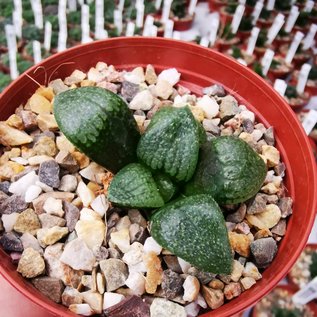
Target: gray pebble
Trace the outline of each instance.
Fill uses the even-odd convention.
[[[0,191],[1,191],[6,194],[9,194],[9,188],[11,184],[9,181],[2,181],[4,182],[0,182]]]
[[[22,252],[23,250],[23,246],[21,241],[14,233],[8,232],[10,233],[6,233],[1,237],[0,238],[0,244],[5,251],[14,252]]]
[[[245,119],[243,122],[243,127],[244,131],[251,134],[254,131],[254,127],[253,122],[249,119]]]
[[[292,198],[288,197],[283,197],[282,199],[281,197],[278,203],[278,207],[280,208],[281,212],[282,218],[286,218],[288,216],[292,214],[292,202],[293,204]]]
[[[208,87],[203,88],[203,94],[206,94],[210,96],[214,96],[217,95],[219,97],[224,97],[226,94],[224,87],[220,85],[216,84],[213,85]]]
[[[242,222],[245,217],[246,213],[246,209],[247,209],[245,204],[241,204],[241,205],[237,210],[237,211],[233,213],[228,215],[226,219],[227,222],[238,223]]]
[[[206,284],[207,284],[213,279],[216,277],[216,276],[217,275],[212,273],[199,271],[197,268],[193,267],[191,267],[190,269],[189,267],[188,274],[189,274],[198,278],[201,283],[205,285]]]
[[[263,136],[264,138],[264,139],[268,145],[274,146],[275,142],[274,132],[274,128],[273,127],[269,127],[266,131]]]
[[[10,214],[14,212],[21,212],[27,209],[28,205],[21,196],[15,194],[9,197],[1,203],[0,204],[0,214]]]
[[[172,255],[168,255],[163,257],[164,261],[166,264],[168,268],[177,273],[181,274],[183,273],[178,261],[177,257]]]
[[[54,188],[58,188],[60,185],[60,177],[59,179],[60,169],[58,163],[53,160],[50,160],[43,162],[40,164],[39,175],[39,180],[49,186]]]
[[[255,214],[260,213],[264,211],[266,207],[266,203],[267,201],[263,195],[264,194],[259,193],[252,199],[248,206],[247,210],[247,214]]]
[[[63,209],[65,212],[66,225],[68,228],[69,232],[72,232],[75,228],[75,227],[80,215],[80,212],[78,208],[74,205],[66,201],[63,201]]]
[[[123,81],[122,83],[122,87],[121,91],[122,97],[126,99],[129,103],[132,100],[139,91],[139,85],[127,81]]]
[[[266,268],[273,260],[277,251],[277,244],[275,240],[271,237],[267,238],[264,238],[258,239],[252,242],[250,246],[252,255],[253,255],[255,262],[256,265],[260,268]]]
[[[171,299],[175,298],[177,296],[182,294],[184,281],[182,277],[178,274],[169,269],[164,271],[163,270],[162,281],[161,286],[163,290],[166,297],[166,298]]]

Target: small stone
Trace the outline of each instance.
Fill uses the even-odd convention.
[[[124,253],[128,252],[130,247],[130,240],[129,229],[126,228],[119,231],[111,233],[111,241]]]
[[[5,146],[17,146],[19,145],[31,143],[34,139],[29,135],[23,131],[10,127],[10,126],[3,122],[0,122],[0,143]]]
[[[55,227],[47,228],[43,228],[38,230],[37,233],[37,237],[41,246],[46,247],[47,245],[51,245],[55,243],[61,239],[68,234],[68,229],[63,227],[53,226]]]
[[[286,220],[283,219],[279,221],[271,230],[272,233],[275,234],[279,235],[280,236],[284,236],[286,232]]]
[[[219,106],[215,99],[210,97],[206,95],[205,94],[202,98],[197,101],[196,106],[201,108],[202,109],[203,109],[205,117],[208,119],[212,119],[213,118],[218,114],[219,110]]]
[[[276,187],[274,183],[269,183],[267,184],[261,188],[261,191],[265,193],[270,195],[278,193],[279,189]]]
[[[66,85],[64,83],[61,79],[58,79],[54,80],[49,83],[49,88],[50,86],[53,90],[55,95],[59,94],[60,93],[69,89],[70,88]]]
[[[77,193],[81,200],[82,200],[84,207],[89,207],[89,206],[95,198],[95,196],[93,192],[89,189],[83,181],[80,181],[77,187]]]
[[[41,194],[42,190],[42,188],[36,185],[31,185],[27,190],[25,193],[25,200],[27,203],[31,202],[35,199]]]
[[[57,136],[56,141],[56,145],[59,151],[63,151],[68,152],[73,154],[73,153],[75,150],[75,148],[73,144],[69,141],[68,140],[64,135],[59,135],[61,136]],[[80,153],[79,151],[78,153]]]
[[[241,117],[242,121],[249,120],[253,123],[255,122],[255,114],[252,112],[248,110],[242,110],[240,114],[240,119]],[[251,134],[253,132],[252,130]]]
[[[63,217],[64,215],[63,207],[61,199],[56,199],[52,197],[48,197],[43,206],[44,211],[49,214],[52,215],[60,217]]]
[[[276,175],[284,177],[283,176],[285,175],[285,171],[286,169],[285,164],[280,162],[279,164],[274,167],[274,171]]]
[[[103,260],[105,260],[109,257],[109,253],[108,249],[104,248],[106,247],[100,246],[102,247],[95,247],[93,248],[93,252],[95,256],[97,261],[99,262]]]
[[[144,252],[153,252],[157,255],[161,254],[162,248],[153,238],[154,237],[150,237],[148,238],[147,238],[144,244]]]
[[[83,275],[81,279],[81,284],[86,288],[93,289],[93,279],[92,275]]]
[[[229,232],[229,238],[230,244],[233,250],[242,256],[247,257],[249,257],[250,253],[250,240],[248,236],[244,234],[240,234],[233,232]]]
[[[52,101],[54,97],[54,93],[52,88],[50,87],[40,86],[36,91],[36,93],[46,98],[47,100]]]
[[[44,135],[45,136],[40,137],[38,141],[35,144],[33,148],[34,151],[36,155],[46,155],[52,157],[56,155],[57,151],[57,149],[55,143],[53,139],[49,137]]]
[[[36,175],[35,171],[31,171],[33,172],[28,173],[15,182],[11,183],[9,190],[10,193],[16,194],[22,196],[20,197],[25,197],[25,195],[27,191],[31,185],[35,185],[36,181],[40,180],[38,179],[40,178]]]
[[[186,311],[184,307],[180,305],[165,299],[161,298],[155,298],[152,303],[150,307],[150,311],[151,317],[174,316],[172,317],[187,317]]]
[[[278,150],[274,147],[269,145],[263,145],[262,148],[262,155],[267,159],[269,168],[270,167],[272,167],[277,166],[280,160],[280,154]]]
[[[149,85],[156,84],[157,80],[157,76],[154,68],[152,65],[148,64],[146,68],[145,76],[145,80]]]
[[[41,130],[42,131],[56,131],[58,130],[58,126],[54,116],[55,115],[49,114],[44,113],[37,116],[37,120],[38,126]]]
[[[250,134],[254,131],[254,127],[253,122],[249,119],[245,119],[243,122],[243,128],[246,133]]]
[[[154,100],[153,101],[153,97],[149,90],[143,90],[135,95],[135,96],[132,100],[129,105],[129,108],[133,110],[145,110],[143,111],[149,110],[152,108]]]
[[[231,280],[235,282],[238,282],[241,276],[244,269],[244,267],[239,261],[235,260],[233,262],[233,266],[231,276]]]
[[[17,195],[12,195],[6,199],[1,203],[0,204],[0,214],[10,214],[14,212],[20,212],[24,210],[28,207],[28,205],[21,196]]]
[[[127,229],[131,226],[131,222],[128,216],[123,216],[125,217],[120,218],[118,222],[115,227],[117,231],[119,231],[123,229]]]
[[[6,232],[10,232],[12,231],[15,224],[19,216],[19,213],[12,213],[10,214],[6,214],[2,215],[2,224],[5,231]]]
[[[185,306],[184,306],[186,311],[187,317],[195,317],[199,315],[200,308],[198,304],[195,302],[193,302],[189,304]]]
[[[49,113],[52,111],[52,104],[44,97],[38,94],[33,94],[31,98],[29,100],[30,109],[36,114]]]
[[[60,261],[68,265],[75,270],[93,271],[92,270],[95,263],[95,258],[93,252],[88,247],[82,239],[77,238],[73,240],[66,244],[63,252],[61,256]]]
[[[89,208],[85,208],[84,206],[80,212],[80,220],[85,221],[101,221],[101,218],[98,213]]]
[[[96,314],[101,314],[102,311],[103,301],[102,295],[97,292],[89,291],[81,293],[81,295],[83,298],[84,302],[86,302],[93,310]]]
[[[140,89],[138,84],[135,84],[128,81],[124,81],[122,82],[122,86],[121,93],[123,98],[127,100],[127,102],[130,102],[136,95],[139,91],[139,89]]]
[[[45,213],[41,214],[38,217],[41,223],[41,227],[44,228],[51,228],[55,226],[64,227],[66,223],[66,220],[62,218]]]
[[[122,300],[117,304],[112,306],[111,307],[106,309],[104,312],[106,316],[117,317],[130,317],[134,316],[143,317],[150,317],[149,307],[148,305],[141,297],[133,295],[126,298]],[[173,317],[175,316],[173,315],[169,315]],[[153,317],[152,314],[151,317]]]
[[[269,146],[274,146],[275,142],[274,129],[273,127],[269,127],[264,134],[264,139]]]
[[[216,309],[223,305],[224,303],[224,294],[221,290],[217,289],[216,290],[214,289],[209,288],[203,285],[202,288],[202,294],[209,307],[212,309]]]
[[[208,283],[208,286],[214,289],[218,289],[223,290],[225,285],[224,284],[221,280],[217,279],[216,279],[212,280],[212,281]]]
[[[24,166],[15,162],[9,161],[7,161],[7,162],[0,166],[0,179],[5,180],[12,180],[15,176],[20,175],[20,173],[24,171]]]
[[[91,316],[95,314],[95,313],[92,309],[88,304],[72,304],[69,306],[69,310],[78,315],[89,316]]]
[[[128,215],[130,219],[130,220],[132,223],[136,223],[140,225],[141,227],[146,228],[147,226],[147,222],[140,212],[139,210],[135,209],[131,209],[128,211]]]
[[[26,248],[23,252],[17,268],[17,271],[22,274],[23,277],[29,278],[33,278],[44,273],[45,269],[45,263],[43,258],[39,252],[31,248]]]
[[[213,85],[208,87],[203,88],[203,94],[206,94],[210,96],[215,96],[215,95],[219,97],[223,97],[227,94],[226,93],[224,89],[223,86],[216,84]]]
[[[60,151],[55,158],[55,160],[61,167],[65,169],[71,173],[75,173],[78,171],[79,167],[77,162],[72,155],[68,152],[64,151]]]
[[[183,285],[184,291],[183,299],[186,301],[191,302],[196,300],[199,293],[200,288],[200,284],[198,279],[195,277],[190,275],[188,276],[187,276]]]
[[[9,197],[7,194],[9,194],[9,192],[5,193],[4,192],[0,190],[0,204],[4,203]],[[10,184],[9,181],[8,183]]]
[[[292,214],[292,205],[293,203],[292,198],[288,197],[283,197],[282,199],[281,197],[278,203],[278,207],[280,208],[282,218],[285,218]]]
[[[52,157],[45,155],[37,155],[33,156],[29,158],[28,159],[28,164],[32,166],[40,165],[42,163],[49,160],[52,160]]]
[[[244,219],[246,214],[247,208],[245,204],[241,204],[241,206],[233,213],[228,215],[226,219],[227,222],[238,223],[242,222]]]
[[[244,270],[242,274],[245,277],[250,277],[256,280],[258,280],[262,278],[262,276],[259,272],[257,267],[251,262],[247,262],[244,268]]]
[[[136,67],[136,68],[131,71],[131,72],[124,74],[124,79],[127,81],[131,82],[135,84],[139,84],[143,82],[144,82],[145,78],[144,73],[144,71],[142,67]]]
[[[104,240],[106,232],[106,227],[103,221],[101,219],[99,220],[80,220],[76,223],[75,228],[78,237],[83,240],[90,249],[92,249],[97,246],[101,246]]]
[[[86,74],[83,72],[78,70],[74,70],[71,75],[65,78],[64,83],[69,86],[73,85],[74,84],[78,84],[86,78]]]
[[[150,294],[154,294],[156,292],[157,286],[161,284],[162,280],[162,269],[160,260],[157,255],[153,252],[149,252],[144,255],[143,260],[147,269],[146,284],[145,283],[146,292]]]
[[[220,128],[216,125],[214,124],[212,120],[208,119],[204,119],[202,122],[203,126],[205,130],[205,131],[209,132],[214,135],[217,136],[221,135],[220,134]]]
[[[72,204],[65,201],[63,201],[63,208],[65,212],[66,225],[67,225],[69,232],[72,232],[75,228],[75,227],[80,215],[79,209],[75,206]]]
[[[8,232],[10,233],[5,233],[4,235],[0,237],[0,244],[2,248],[6,251],[11,252],[22,252],[23,250],[23,246],[21,241],[14,233]]]
[[[64,175],[61,179],[59,188],[57,188],[61,191],[68,192],[73,192],[76,190],[77,186],[77,178],[73,175]]]
[[[124,285],[128,277],[128,271],[127,267],[124,262],[118,259],[108,259],[100,262],[100,268],[104,275],[106,280],[106,286],[107,292],[111,292],[115,290]]]
[[[59,176],[60,170],[58,163],[53,160],[49,160],[44,162],[40,164],[39,173],[39,180],[45,184],[49,186],[54,188],[58,188],[60,184],[60,180]]]
[[[178,274],[169,269],[164,271],[163,272],[161,286],[165,296],[168,299],[172,299],[179,295],[181,295],[183,291],[183,285],[184,281],[182,277]]]
[[[164,80],[170,83],[170,85],[174,86],[175,85],[179,82],[181,75],[175,68],[171,68],[169,69],[163,70],[158,76],[158,81],[163,80]]]
[[[11,184],[9,181],[2,181],[4,182],[0,182],[0,205],[3,201],[3,196],[1,199],[1,195],[5,194],[9,194],[9,188]],[[4,198],[8,198],[7,196]]]
[[[238,103],[236,99],[232,96],[231,95],[227,95],[221,99],[220,110],[220,117],[222,120],[226,120],[234,116],[239,112]]]
[[[277,244],[276,242],[273,238],[269,237],[271,238],[266,238],[255,240],[255,241],[251,243],[251,252],[255,260],[256,265],[260,268],[264,268],[268,266],[273,260],[277,251]]]
[[[266,205],[265,211],[257,214],[255,215],[247,215],[246,218],[250,224],[260,229],[269,229],[275,226],[279,221],[281,217],[281,211],[277,205],[273,204],[268,204],[270,205]]]
[[[14,225],[14,230],[19,233],[23,233],[28,232],[34,235],[36,234],[37,230],[41,228],[41,224],[39,219],[37,215],[34,211],[34,210],[29,208],[24,211],[20,214],[19,215]]]
[[[37,251],[41,254],[43,254],[43,250],[40,245],[38,241],[33,235],[28,232],[25,232],[20,238],[21,241],[24,249],[31,248]]]
[[[97,196],[92,202],[91,204],[91,208],[101,216],[99,217],[104,217],[104,216],[109,208],[109,202],[106,197],[106,196],[102,194],[102,195]]]
[[[224,294],[226,299],[229,300],[233,299],[233,298],[237,297],[241,294],[242,290],[241,289],[241,285],[238,283],[231,283],[227,285],[226,285],[224,289]]]
[[[80,175],[86,179],[96,182],[99,184],[103,183],[102,182],[102,177],[103,177],[105,173],[105,169],[99,165],[94,162],[91,162],[90,164],[79,172]]]
[[[50,299],[57,303],[61,303],[61,296],[64,290],[64,287],[62,281],[58,279],[49,277],[39,277],[41,278],[36,278],[32,280],[32,284],[43,294]]]
[[[73,193],[65,192],[59,192],[55,191],[57,192],[49,192],[42,194],[36,199],[33,202],[33,207],[36,213],[39,214],[43,213],[45,212],[44,207],[43,209],[44,204],[48,198],[54,198],[58,200],[59,199],[61,200],[70,202],[71,201],[74,199],[74,195]]]
[[[79,290],[67,286],[64,290],[63,294],[62,295],[62,304],[67,307],[68,307],[73,304],[81,304],[83,300],[81,294],[77,291]]]
[[[254,234],[254,240],[260,239],[262,238],[271,237],[272,235],[272,234],[269,229],[262,229],[258,231]]]
[[[255,283],[256,285],[256,282],[254,278],[250,277],[245,277],[241,279],[240,282],[243,287],[244,290],[250,289]]]
[[[121,259],[121,256],[119,251],[113,248],[109,248],[108,250],[109,254],[109,258],[120,259]]]
[[[116,305],[121,302],[124,298],[124,296],[120,294],[109,292],[105,292],[104,295],[103,305],[103,309],[105,310],[115,305]]]
[[[104,294],[105,290],[105,279],[102,273],[97,273],[96,278],[97,290],[100,294]]]
[[[125,253],[122,259],[129,267],[137,264],[143,261],[143,245],[137,242],[136,242],[132,244],[128,252]]]
[[[187,274],[190,268],[191,268],[191,264],[188,262],[178,257],[178,261],[183,273]]]
[[[208,284],[216,275],[212,273],[208,272],[203,272],[194,267],[190,267],[187,271],[187,273],[194,276],[203,284]]]
[[[24,110],[20,112],[20,116],[21,116],[23,123],[25,132],[26,131],[31,131],[36,129],[37,127],[37,116],[31,111],[24,111]]]
[[[164,261],[169,269],[170,269],[175,272],[180,274],[183,273],[181,268],[178,262],[178,260],[176,256],[171,255],[167,255],[163,257]]]
[[[159,79],[155,87],[155,92],[156,96],[163,99],[167,99],[172,95],[173,91],[173,86],[166,80]]]
[[[247,211],[248,214],[256,214],[265,211],[267,199],[266,198],[264,194],[258,193],[250,203],[248,206]]]
[[[125,283],[133,292],[136,295],[140,296],[144,294],[145,292],[145,278],[143,274],[139,272],[130,272],[128,278]]]
[[[19,129],[19,130],[23,130],[24,126],[23,127],[23,122],[20,116],[16,115],[17,114],[12,114],[6,121],[5,123],[9,125],[11,127]]]

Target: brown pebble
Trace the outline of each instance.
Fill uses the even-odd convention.
[[[223,305],[224,303],[224,294],[221,290],[217,289],[212,289],[203,285],[202,288],[202,294],[206,302],[211,309],[216,309]]]

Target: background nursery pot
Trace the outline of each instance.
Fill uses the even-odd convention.
[[[245,291],[242,295],[214,311],[201,315],[207,317],[227,317],[235,315],[255,303],[266,294],[284,277],[295,262],[304,247],[313,223],[317,206],[317,188],[316,165],[311,151],[309,142],[298,120],[283,99],[260,77],[247,68],[235,61],[221,54],[194,44],[159,38],[115,38],[79,46],[56,55],[47,59],[40,64],[52,79],[67,77],[75,69],[86,71],[100,60],[119,68],[126,69],[152,64],[159,71],[166,68],[175,67],[182,75],[181,84],[187,87],[197,94],[201,94],[201,88],[216,83],[221,83],[229,93],[233,95],[255,113],[258,120],[267,126],[271,125],[275,128],[277,145],[287,169],[286,184],[289,194],[294,200],[294,213],[289,223],[285,237],[280,245],[278,253],[274,261],[263,273],[263,279],[249,290]],[[0,250],[0,273],[16,288],[28,298],[46,309],[50,313],[63,317],[74,316],[67,308],[53,303],[42,295],[17,273],[15,267],[11,262],[10,257]],[[16,107],[25,102],[32,94],[36,90],[37,86],[27,75],[44,84],[45,78],[44,72],[33,73],[37,65],[21,76],[4,91],[0,98],[0,118],[3,120],[13,113]],[[303,183],[309,184],[305,189]]]

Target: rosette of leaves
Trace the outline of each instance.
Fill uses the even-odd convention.
[[[243,57],[241,51],[239,47],[235,46],[232,47],[232,52],[231,56],[235,58],[236,59],[241,58]]]
[[[276,69],[282,64],[278,61],[279,60],[273,59],[271,64],[270,67],[270,68],[275,70]]]
[[[7,45],[6,36],[4,32],[0,32],[0,46],[5,46]]]
[[[275,3],[275,9],[281,11],[288,11],[290,10],[292,5],[292,1],[290,0],[276,0]]]
[[[156,13],[155,3],[153,1],[149,0],[145,0],[144,3],[144,7],[145,5],[144,11],[145,15]]]
[[[223,29],[221,36],[222,39],[225,40],[229,41],[230,40],[234,38],[235,36],[236,35],[231,32],[231,26],[230,24],[226,24],[224,28]]]
[[[313,66],[310,71],[308,77],[308,79],[313,80],[317,80],[317,67],[315,66]]]
[[[51,41],[51,47],[57,47],[58,43],[58,31],[54,31],[52,32]]]
[[[238,5],[237,3],[230,3],[226,6],[225,11],[225,12],[231,15],[233,15],[235,12]]]
[[[287,32],[286,32],[284,28],[281,28],[277,36],[278,37],[285,38],[283,37],[287,37],[291,34]]]
[[[29,23],[34,23],[34,14],[32,9],[26,9],[28,10],[23,10],[22,15],[24,20],[28,22]]]
[[[241,21],[239,27],[239,31],[247,32],[252,30],[253,27],[252,20],[250,17],[244,17]]]
[[[259,62],[255,62],[253,66],[253,70],[260,76],[264,78],[265,77],[263,73],[261,64]]]
[[[246,5],[249,6],[254,7],[257,1],[255,0],[246,0]]]
[[[81,41],[82,33],[81,28],[78,26],[74,26],[76,27],[72,27],[68,29],[68,35],[69,39],[70,39],[76,42],[80,42]]]
[[[259,19],[268,20],[270,19],[272,11],[268,10],[265,8],[263,8],[260,14]]]
[[[2,73],[0,73],[0,92],[1,92],[9,85],[11,81],[11,77],[9,75]]]
[[[174,0],[172,3],[171,7],[171,11],[175,17],[178,17],[180,19],[184,18],[186,15],[187,6],[186,5],[186,0]]]
[[[0,3],[0,16],[5,17],[10,17],[11,19],[14,8],[13,1],[9,0],[1,0]]]
[[[311,257],[312,261],[309,268],[310,274],[311,279],[315,278],[317,275],[317,253],[315,252],[313,252]],[[317,128],[317,125],[314,127]]]
[[[296,26],[301,27],[306,27],[308,25],[309,21],[309,19],[310,13],[308,12],[301,11],[295,23]]]
[[[261,30],[258,36],[256,43],[256,47],[265,47],[265,46],[267,39],[267,32],[265,30]]]
[[[25,51],[29,56],[33,57],[33,43],[31,40],[25,47]],[[47,53],[43,47],[41,47],[41,54],[42,58],[44,58],[48,56]]]
[[[33,63],[29,61],[23,59],[22,55],[18,53],[16,55],[17,66],[19,73],[22,73],[28,69],[32,66],[33,66]],[[1,60],[4,66],[5,65],[6,67],[10,67],[9,57],[8,53],[2,55]]]
[[[81,22],[81,11],[79,10],[80,11],[76,11],[70,12],[68,13],[67,18],[68,23],[72,24],[73,25],[79,25]]]
[[[296,88],[294,86],[288,85],[285,92],[285,96],[290,99],[293,98],[297,98],[298,96],[298,94]]]
[[[58,5],[59,4],[59,0],[44,0],[42,1],[44,6],[49,5]]]
[[[300,311],[296,308],[292,309],[288,309],[279,307],[275,307],[272,309],[272,313],[273,317],[300,317],[302,316]]]
[[[34,25],[28,25],[22,28],[22,35],[23,39],[32,41],[35,40],[42,41],[43,39],[43,31],[38,28]]]
[[[114,37],[118,37],[120,35],[117,28],[115,27],[107,29],[108,35],[108,37],[112,38]]]
[[[46,17],[45,20],[50,22],[52,25],[52,30],[54,31],[58,31],[59,29],[59,25],[58,16],[56,15],[50,15]]]

